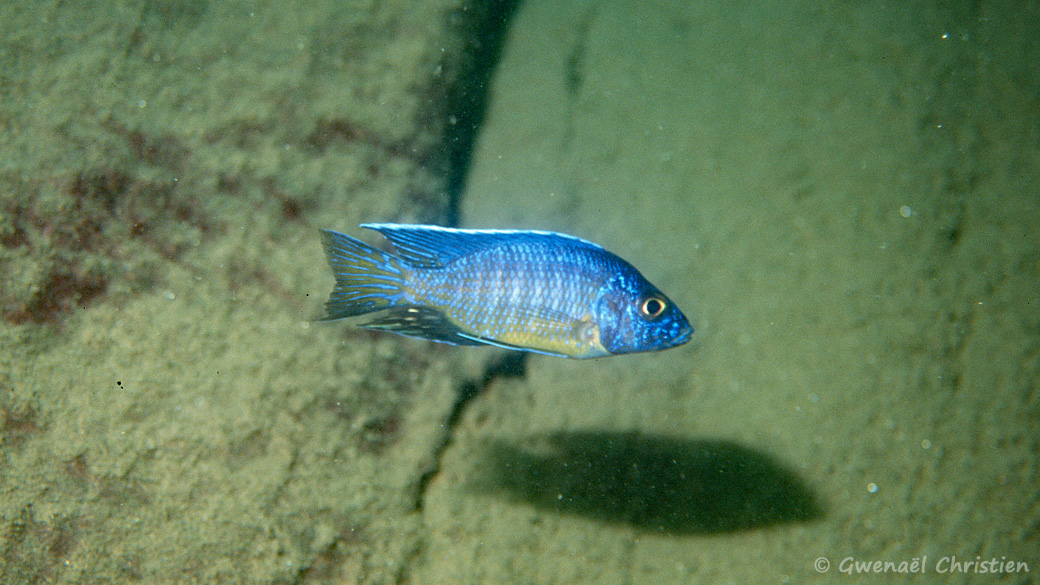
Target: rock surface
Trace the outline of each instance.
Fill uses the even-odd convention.
[[[706,2],[530,2],[519,12],[493,89],[492,108],[479,140],[461,216],[465,226],[554,228],[596,241],[634,263],[691,316],[698,331],[691,345],[667,352],[582,363],[533,358],[523,379],[500,380],[470,406],[428,497],[429,551],[416,583],[785,583],[818,580],[817,558],[832,563],[825,577],[842,581],[841,560],[909,562],[926,557],[926,575],[891,572],[852,577],[874,583],[1032,579],[1027,574],[983,575],[950,570],[949,558],[1024,561],[1033,573],[1040,564],[1035,493],[1040,436],[1038,425],[1040,236],[1038,71],[1037,6],[1027,2],[975,6],[926,3]],[[817,498],[823,515],[805,514],[799,481]],[[715,483],[698,470],[709,461],[718,469]],[[697,515],[714,511],[714,525]]]
[[[478,375],[487,352],[455,353],[439,346],[369,334],[342,324],[313,323],[332,284],[316,231],[320,226],[352,232],[361,221],[444,222],[449,210],[445,144],[456,83],[465,69],[472,16],[465,3],[295,2],[276,4],[166,0],[158,2],[5,3],[0,9],[0,347],[0,583],[302,583],[399,581],[422,539],[417,504],[461,383]]]

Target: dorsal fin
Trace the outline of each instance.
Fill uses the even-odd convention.
[[[361,227],[378,231],[393,245],[398,255],[408,263],[418,267],[441,267],[464,255],[499,245],[516,244],[536,244],[586,247],[595,250],[603,250],[600,246],[573,236],[553,232],[532,230],[483,230],[446,228],[437,226],[396,224],[361,224]]]

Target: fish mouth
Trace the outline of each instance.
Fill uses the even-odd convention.
[[[690,325],[687,322],[680,330],[678,334],[673,337],[671,341],[671,346],[676,346],[684,344],[690,341],[694,332],[694,328]]]

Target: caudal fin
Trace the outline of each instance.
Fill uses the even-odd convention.
[[[335,286],[326,304],[326,313],[322,321],[335,320],[364,314],[388,308],[403,300],[405,284],[405,269],[398,258],[344,234],[329,230],[321,230],[321,237],[326,256],[336,281]]]

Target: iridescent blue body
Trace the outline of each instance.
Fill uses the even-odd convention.
[[[382,313],[363,327],[459,345],[493,345],[566,357],[583,358],[665,349],[688,342],[693,330],[683,313],[630,264],[597,245],[572,236],[549,232],[522,230],[466,230],[417,225],[363,224],[387,237],[397,254],[387,253],[341,233],[322,229],[322,241],[337,283],[327,303],[325,321],[378,312]]]

